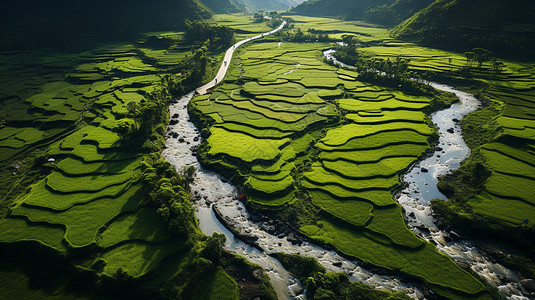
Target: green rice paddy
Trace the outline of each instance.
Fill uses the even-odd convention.
[[[434,98],[409,95],[360,81],[357,73],[327,65],[320,59],[322,50],[332,47],[330,43],[258,42],[236,52],[225,80],[210,94],[194,98],[190,104],[190,113],[204,128],[205,139],[199,153],[203,163],[225,173],[242,185],[251,206],[276,211],[297,209],[304,201],[320,212],[315,219],[298,220],[299,231],[365,263],[425,282],[440,295],[457,298],[485,298],[489,296],[485,286],[430,244],[417,237],[406,227],[401,207],[392,196],[393,190],[400,186],[399,176],[423,155],[437,135],[426,114]],[[169,262],[182,266],[181,259],[192,254],[183,237],[173,236],[148,201],[140,181],[144,154],[126,149],[118,132],[120,121],[136,126],[134,106],[150,101],[150,94],[160,90],[163,75],[175,72],[192,47],[181,43],[184,33],[166,32],[149,34],[175,41],[169,49],[152,48],[145,39],[134,45],[115,45],[84,53],[78,57],[63,56],[42,58],[39,64],[26,70],[16,70],[5,64],[0,65],[4,74],[27,72],[25,81],[15,81],[9,76],[0,74],[7,84],[0,92],[0,165],[39,147],[46,148],[45,159],[51,171],[17,198],[8,218],[0,221],[0,244],[38,244],[68,255],[76,250],[92,254],[76,261],[84,269],[94,268],[95,261],[102,264],[99,274],[112,277],[119,273],[140,279],[150,278]],[[491,64],[485,63],[480,70],[473,70],[475,79],[489,86],[485,95],[501,104],[502,110],[495,120],[500,129],[492,142],[484,144],[479,149],[491,174],[484,184],[482,191],[467,202],[477,215],[514,227],[532,226],[535,219],[535,164],[535,82],[532,64],[506,61],[500,74],[490,77]],[[385,29],[357,22],[291,15],[296,29],[313,29],[337,40],[350,33],[371,46],[359,47],[359,54],[372,58],[409,58],[411,71],[450,73],[467,65],[464,55],[392,40]],[[238,299],[238,285],[223,269],[216,269],[199,282],[198,294],[204,299]],[[235,28],[238,40],[271,30],[265,23],[254,23],[245,15],[216,15],[215,22]],[[64,74],[42,76],[40,67],[58,65],[67,60],[76,61],[76,68],[64,68]],[[33,59],[42,55],[27,53]]]
[[[187,257],[187,264],[193,261],[192,255],[202,249],[202,236],[195,225],[191,236],[181,235],[169,230],[169,226],[157,212],[157,203],[151,203],[146,186],[142,182],[142,166],[149,156],[139,145],[126,144],[127,137],[119,135],[119,124],[126,122],[134,131],[140,128],[140,122],[136,108],[168,95],[162,82],[162,76],[170,74],[176,75],[193,46],[183,41],[183,33],[148,33],[174,41],[169,50],[155,49],[143,39],[134,45],[112,45],[68,57],[59,56],[50,65],[69,59],[69,67],[61,70],[60,76],[43,75],[41,68],[53,74],[53,72],[39,64],[22,76],[6,77],[7,84],[16,79],[27,78],[27,82],[2,85],[0,107],[0,163],[8,162],[36,149],[43,149],[38,167],[43,169],[43,175],[15,199],[7,218],[0,220],[0,245],[22,245],[47,247],[71,260],[74,266],[107,278],[126,276],[144,282],[153,281],[158,292],[161,283],[170,279],[184,268],[182,258]],[[219,268],[214,276],[204,279],[207,285],[212,285],[213,291],[204,291],[210,295],[232,292],[230,299],[237,299],[237,289],[235,281]],[[1,63],[2,72],[12,72],[15,65]],[[166,276],[155,278],[161,270],[166,272]],[[237,130],[229,126],[229,135]],[[196,249],[192,249],[193,243],[199,243]],[[168,111],[159,112],[164,118]]]

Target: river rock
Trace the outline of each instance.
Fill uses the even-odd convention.
[[[175,125],[179,123],[179,121],[175,119],[171,119],[169,123],[171,125]]]
[[[461,236],[454,231],[450,231],[450,233],[449,234],[454,241],[463,239],[461,237]]]
[[[531,292],[535,292],[535,280],[533,279],[524,279],[520,282],[525,289]]]
[[[173,132],[172,131],[171,136],[176,139],[177,137],[178,139],[179,135],[177,132]]]
[[[430,295],[429,290],[426,286],[422,286],[422,293],[425,297],[429,297]]]
[[[421,172],[426,173],[430,171],[426,168],[422,167],[421,170]]]
[[[199,137],[194,137],[193,141],[197,142],[198,140],[199,142]]]
[[[262,277],[263,273],[261,269],[257,269],[253,271],[253,276],[256,280],[261,281],[262,279]]]
[[[338,261],[340,262],[333,262],[332,264],[337,267],[342,267],[342,262]]]
[[[456,123],[460,122],[459,119],[455,118],[453,118],[452,121]]]
[[[176,114],[173,114],[172,118],[175,119],[179,118],[179,114],[178,113],[174,113]]]
[[[293,232],[289,234],[288,233],[287,240],[289,242],[290,242],[295,245],[296,243],[297,245],[298,240],[296,236],[295,236]]]
[[[183,138],[179,138],[179,140],[178,140],[180,143],[184,143],[185,141],[185,139]]]
[[[435,150],[438,151],[443,151],[443,148],[441,147],[436,147]]]
[[[447,131],[448,132],[453,134],[454,133],[454,129],[452,128],[448,128]]]
[[[415,226],[415,228],[421,231],[421,232],[429,234],[430,232],[429,228],[422,226]]]

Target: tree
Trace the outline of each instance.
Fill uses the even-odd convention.
[[[499,59],[495,57],[494,56],[491,60],[491,64],[492,70],[495,76],[499,75],[502,71],[505,66],[503,62]]]
[[[215,232],[208,239],[205,247],[200,254],[205,258],[211,261],[214,265],[218,265],[220,263],[221,253],[221,249],[224,244],[226,240],[226,235]]]
[[[264,21],[264,17],[263,13],[259,12],[260,13],[255,13],[254,16],[254,22],[256,23],[260,23]]]
[[[477,61],[478,65],[478,69],[482,69],[481,68],[484,62],[488,60],[490,56],[490,52],[488,49],[482,48],[475,48],[471,51],[474,53],[474,59]]]
[[[471,51],[463,53],[466,55],[467,65],[468,67],[472,67],[471,66],[474,60],[475,54],[475,53]]]
[[[180,175],[181,175],[184,183],[183,186],[186,191],[190,191],[190,184],[194,182],[194,178],[196,173],[196,168],[193,166],[189,166],[183,168]]]
[[[118,121],[117,126],[115,129],[117,133],[121,139],[128,139],[131,133],[135,132],[135,121],[131,119],[127,118],[123,118]]]
[[[357,47],[359,43],[360,42],[356,36],[352,35],[343,35],[342,38],[342,42],[344,43],[344,47],[346,47],[348,53],[351,54],[355,54],[356,52]]]

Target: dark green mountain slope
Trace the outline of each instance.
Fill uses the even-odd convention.
[[[438,0],[401,24],[392,31],[392,35],[398,38],[432,46],[446,48],[461,51],[466,51],[475,47],[483,47],[501,53],[516,55],[534,54],[535,40],[535,6],[532,0]]]
[[[293,9],[292,12],[303,15],[318,16],[331,16],[342,17],[348,19],[362,19],[366,11],[371,8],[375,8],[381,5],[392,5],[396,0],[311,0],[301,4]]]
[[[201,2],[204,4],[215,13],[219,14],[228,13],[236,13],[242,11],[234,2],[233,0],[202,0]]]
[[[391,26],[399,24],[412,16],[417,12],[423,9],[435,1],[431,0],[397,0],[396,2],[390,5],[383,5],[373,8],[368,9],[365,13],[364,19],[369,22]]]
[[[252,12],[262,11],[285,10],[289,9],[303,2],[305,0],[232,0],[241,8],[245,11]]]
[[[28,42],[35,46],[69,47],[74,43],[86,41],[127,39],[141,32],[183,28],[184,18],[194,19],[207,18],[211,17],[211,12],[199,0],[118,0],[110,1],[106,0],[84,1],[58,0],[51,1],[29,0],[27,1],[11,1],[0,10],[0,25],[2,29],[0,40],[0,47],[11,46],[27,46]]]

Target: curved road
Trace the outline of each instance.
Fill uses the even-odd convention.
[[[256,39],[262,38],[265,36],[273,34],[282,29],[287,23],[286,21],[282,21],[284,22],[277,28],[269,32],[258,35],[241,41],[235,44],[230,48],[226,52],[223,62],[216,76],[213,80],[206,84],[196,89],[196,92],[201,95],[207,94],[208,90],[212,88],[222,81],[230,65],[231,60],[234,52],[238,47],[246,43]]]

